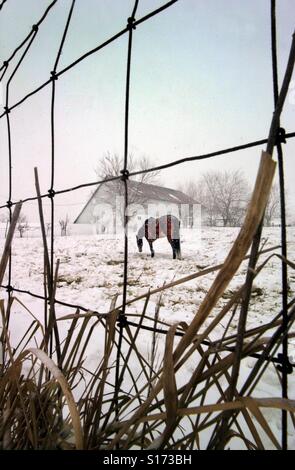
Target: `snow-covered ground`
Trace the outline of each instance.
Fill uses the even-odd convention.
[[[123,274],[123,239],[95,235],[91,236],[77,236],[56,237],[55,244],[55,258],[60,260],[60,265],[56,299],[103,313],[108,311],[114,294],[122,292]],[[143,253],[139,253],[136,245],[135,234],[131,234],[129,239],[128,300],[164,284],[223,262],[238,232],[239,228],[209,228],[203,227],[201,232],[182,230],[182,260],[173,260],[170,246],[166,239],[157,240],[154,245],[155,258],[151,259],[148,246],[145,241]],[[190,323],[207,291],[216,275],[215,272],[166,290],[161,297],[160,319],[169,324],[180,321]],[[43,247],[41,238],[25,238],[21,239],[16,237],[13,242],[12,255],[12,286],[43,295]],[[255,280],[254,295],[249,313],[247,329],[269,322],[281,309],[281,260],[274,256]],[[253,394],[260,397],[279,397],[281,392],[276,372],[271,365]],[[32,318],[20,303],[14,302],[11,318],[11,334],[15,341],[22,335]],[[244,262],[216,308],[204,325],[208,325],[220,307],[225,304],[233,291],[244,282],[248,262]],[[43,316],[42,302],[25,294],[16,294],[17,298],[33,313],[41,320]],[[280,228],[265,228],[263,232],[264,248],[280,244]],[[267,417],[276,436],[280,439],[280,412],[269,409],[263,412]],[[288,258],[294,262],[295,254],[295,228],[291,226],[288,230]],[[90,348],[87,367],[91,367],[96,362],[99,348],[97,343]],[[150,338],[143,331],[140,346],[142,351],[148,355],[150,351]],[[295,286],[295,273],[290,269],[288,274],[290,299],[294,296]],[[241,382],[253,365],[254,358],[244,360],[241,375]],[[295,399],[295,372],[289,378],[289,397]],[[129,306],[127,314],[141,313],[142,300]],[[153,295],[149,307],[148,315],[153,316],[160,295]],[[72,308],[57,305],[57,313],[59,317],[75,312]],[[224,331],[225,325],[222,321],[215,330],[211,339],[217,339]],[[295,360],[295,342],[290,339],[290,354]],[[295,438],[293,430],[290,436],[289,447],[295,449]],[[66,335],[69,322],[58,322],[63,326]],[[159,351],[163,350],[164,339],[159,338]],[[233,320],[230,332],[234,332],[236,320]],[[261,255],[259,263],[271,254]],[[267,448],[272,448],[271,443],[266,439]],[[2,289],[2,297],[6,297],[6,292]],[[2,249],[4,239],[0,243]]]
[[[59,278],[56,297],[60,300],[101,312],[106,312],[115,293],[121,292],[123,279],[123,240],[94,235],[92,236],[79,236],[57,237],[55,241],[55,258],[60,259]],[[148,244],[144,241],[143,253],[138,252],[134,233],[129,238],[128,298],[134,297],[156,287],[223,262],[238,232],[238,228],[208,228],[204,227],[201,234],[187,230],[182,232],[182,260],[173,260],[171,248],[166,239],[159,239],[154,244],[155,258],[151,259]],[[14,287],[43,295],[43,247],[41,238],[15,238],[12,251],[12,281]],[[190,321],[216,275],[216,271],[207,275],[165,291],[161,300],[161,317],[168,322],[183,321]],[[272,318],[280,309],[281,301],[280,296],[281,288],[280,259],[274,256],[268,263],[262,272],[255,280],[256,297],[252,304],[248,326],[257,325]],[[265,228],[263,234],[264,249],[280,244],[280,228]],[[223,300],[227,301],[228,295],[244,281],[247,265],[247,260],[242,265],[238,274],[231,283]],[[291,227],[288,232],[288,257],[294,261],[295,247],[295,228]],[[295,289],[295,273],[289,269],[290,297]],[[30,297],[22,295],[24,302],[30,302]],[[272,253],[261,256],[261,262]],[[62,308],[61,313],[66,310]]]

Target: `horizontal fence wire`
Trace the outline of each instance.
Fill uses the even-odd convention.
[[[77,311],[83,311],[85,312],[84,316],[83,314],[76,313],[78,319],[82,319],[86,316],[91,316],[96,317],[102,319],[109,315],[112,311],[104,313],[89,309],[81,305],[64,302],[56,299],[54,301],[55,304],[63,306],[68,307]],[[169,330],[163,329],[158,328],[136,323],[129,320],[128,317],[133,315],[125,311],[126,321],[125,319],[126,325],[137,328],[139,327],[142,330],[157,333],[164,335],[168,334]],[[18,293],[25,294],[43,301],[48,301],[48,298],[41,295],[36,294],[29,291],[13,287],[10,287],[10,291]],[[282,363],[281,359],[269,356],[266,356],[266,360],[274,364],[280,364]],[[273,320],[273,324],[277,320],[282,317],[283,313],[282,309]],[[208,346],[212,346],[213,343],[206,340],[202,340],[201,344]],[[254,353],[249,355],[249,357],[260,358],[262,354]],[[182,337],[185,333],[181,331],[176,331],[175,336]],[[288,309],[295,304],[295,297],[288,305]],[[226,347],[226,351],[234,351],[234,348],[230,347]],[[0,285],[0,288],[7,289],[7,286],[3,285]],[[289,363],[292,368],[295,368],[295,364]]]
[[[161,287],[148,291],[148,294],[146,293],[139,296],[126,302],[128,306],[135,301],[143,300],[148,296],[158,294],[163,291],[163,287],[165,287],[165,290],[174,287],[180,283],[178,280]],[[91,312],[92,314],[105,315],[111,313],[111,311],[104,313],[96,311],[94,308],[87,308],[84,306],[77,304],[68,303],[60,300],[55,297],[54,302],[61,305],[71,308],[78,309],[87,313]],[[29,291],[31,290],[20,289],[8,284],[9,285],[0,285],[0,288],[6,289],[8,291],[21,293],[26,294],[44,301],[48,301],[48,297]],[[195,275],[191,275],[181,279],[181,282],[186,282],[191,281],[198,277],[214,272],[222,267],[222,264],[220,264],[200,271]],[[259,253],[259,255],[265,254],[281,247],[278,245],[273,247],[261,250]],[[250,256],[246,256],[244,260],[245,262]]]
[[[7,0],[2,0],[0,6],[0,11],[1,11],[3,7]]]
[[[3,72],[1,76],[0,75],[0,80],[2,80],[8,69],[10,63],[17,53],[26,43],[34,33],[34,32],[38,31],[39,26],[40,26],[47,16],[52,7],[57,3],[57,0],[54,0],[47,8],[40,19],[39,20],[36,24],[32,25],[32,29],[22,42],[16,47],[8,59],[4,60],[2,66],[0,66],[0,73],[3,69]]]
[[[57,79],[77,65],[88,57],[103,49],[110,44],[125,34],[130,30],[128,24],[124,29],[107,40],[98,46],[92,49],[86,53],[82,55],[77,59],[73,62],[60,71],[56,73],[56,79]],[[134,22],[134,27],[138,26],[138,25],[143,23],[149,19],[165,10],[178,1],[179,0],[172,0],[161,7],[151,12],[139,20]],[[25,96],[20,100],[9,108],[9,112],[16,108],[22,104],[29,98],[37,93],[44,88],[51,82],[53,78],[51,77],[47,81]],[[11,57],[8,60],[4,61],[2,67],[7,67],[10,61],[14,56],[17,51],[22,47],[29,38],[32,33],[30,33],[23,42],[13,53]],[[42,22],[51,7],[55,4],[57,0],[55,0],[48,8],[46,13],[43,15]],[[0,115],[0,119],[4,117],[6,113],[6,111]]]
[[[152,172],[170,168],[185,163],[217,157],[247,149],[253,147],[257,147],[267,143],[267,138],[259,140],[212,152],[195,156],[186,157],[160,165],[154,166],[150,168],[142,170],[130,172],[129,174],[129,178]],[[55,190],[53,196],[72,192],[81,189],[117,181],[122,180],[121,174],[113,177],[93,182],[86,183],[59,190]],[[22,200],[22,203],[36,201],[39,196],[31,196]],[[287,140],[295,137],[295,132],[285,133],[284,138]],[[39,197],[43,198],[52,197],[48,192],[43,194]],[[11,201],[11,206],[17,205],[18,201]],[[7,208],[7,204],[0,205],[0,209]]]
[[[269,143],[269,138],[254,141],[204,154],[180,158],[166,163],[138,171],[128,172],[128,133],[130,78],[130,72],[133,30],[148,20],[166,10],[179,0],[171,0],[136,21],[135,16],[139,0],[135,0],[133,11],[124,28],[94,48],[84,53],[59,71],[57,70],[63,47],[68,31],[76,0],[72,0],[53,68],[49,78],[19,100],[10,106],[9,91],[10,84],[30,49],[38,34],[39,28],[58,0],[54,0],[47,7],[39,20],[32,26],[30,31],[12,52],[0,67],[0,80],[4,79],[12,67],[12,62],[18,53],[24,48],[20,58],[12,70],[6,84],[6,98],[4,112],[0,115],[0,119],[6,118],[7,124],[8,146],[9,178],[8,200],[6,204],[0,206],[0,210],[8,208],[11,220],[11,208],[19,201],[12,201],[12,151],[10,125],[10,113],[51,84],[51,185],[47,193],[22,199],[22,203],[40,200],[49,197],[51,204],[51,227],[50,265],[51,289],[54,282],[54,220],[55,212],[54,197],[63,194],[81,189],[117,181],[123,181],[125,188],[125,209],[128,204],[128,179],[140,175],[171,168],[181,164],[217,157],[260,146]],[[124,155],[124,167],[120,175],[93,182],[89,182],[58,190],[54,189],[55,163],[55,94],[56,80],[60,78],[89,57],[99,52],[125,35],[128,34],[128,43],[126,76]],[[120,312],[118,328],[119,335],[117,356],[116,387],[117,393],[120,386],[119,376],[121,348],[124,326],[120,321],[120,315],[123,315],[125,324],[151,332],[167,335],[168,330],[135,323],[129,320],[126,310],[127,301],[128,271],[128,241],[125,233],[124,258],[123,293],[123,304]],[[12,285],[11,260],[11,254],[8,269],[8,285],[0,286],[8,291],[9,302],[13,292],[25,294],[51,304],[53,308],[55,304],[71,308],[80,311],[103,318],[111,312],[101,313],[91,310],[83,306],[65,302],[56,299],[53,291],[50,299],[47,294],[41,295],[22,289],[18,289]],[[279,127],[279,131],[272,145],[277,145],[280,174],[282,238],[282,256],[286,260],[286,223],[285,212],[282,144],[295,137],[295,132],[287,132]],[[283,356],[286,363],[288,321],[293,311],[288,316],[288,310],[295,302],[295,298],[287,304],[286,262],[282,261],[282,282],[283,288],[282,299],[283,307],[274,320],[282,319],[282,324],[278,330],[276,338],[280,335],[285,335],[283,342]],[[278,98],[277,62],[276,39],[275,0],[271,0],[272,13],[271,17],[272,25],[272,51],[274,92],[275,104]],[[282,365],[282,360],[271,356],[270,347],[261,354],[248,354],[258,360]],[[283,449],[287,448],[287,434],[286,413],[283,411]],[[287,380],[283,365],[283,396],[287,398]],[[211,347],[212,342],[205,340],[201,343]],[[183,336],[184,332],[176,330],[176,336]],[[7,1],[3,0],[0,4],[0,12]],[[228,346],[226,350],[233,352],[234,348]],[[115,396],[114,401],[116,408],[118,404]],[[294,364],[289,364],[294,368]]]

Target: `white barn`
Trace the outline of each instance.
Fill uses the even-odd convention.
[[[135,231],[143,222],[147,217],[157,217],[167,214],[172,214],[177,216],[181,221],[182,227],[191,227],[194,222],[194,208],[198,207],[198,203],[193,199],[182,192],[174,189],[156,185],[143,183],[129,180],[127,183],[128,191],[128,211],[129,221]],[[124,203],[124,184],[120,179],[113,182],[100,184],[94,192],[87,203],[74,222],[76,224],[90,224],[94,226],[97,233],[105,233],[113,230],[116,224],[122,224]]]

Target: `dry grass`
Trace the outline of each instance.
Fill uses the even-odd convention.
[[[168,329],[160,322],[154,326],[167,330],[165,348],[163,355],[157,350],[155,333],[151,333],[151,354],[148,359],[141,351],[139,339],[142,327],[151,321],[145,316],[150,298],[148,294],[143,311],[139,317],[137,327],[128,325],[123,330],[119,379],[116,388],[115,377],[115,366],[119,331],[117,322],[119,313],[115,306],[115,298],[110,309],[111,313],[103,319],[96,314],[80,315],[78,311],[73,317],[66,337],[61,343],[59,362],[55,349],[51,355],[44,345],[46,330],[35,318],[17,348],[11,348],[9,330],[4,327],[1,338],[3,349],[0,386],[0,440],[2,449],[139,449],[156,449],[160,448],[189,449],[203,448],[216,438],[224,412],[231,413],[224,441],[228,447],[232,439],[241,440],[247,449],[264,449],[265,435],[278,450],[280,445],[263,414],[263,408],[285,409],[293,415],[295,408],[295,401],[278,398],[251,398],[255,384],[264,368],[273,366],[259,359],[231,401],[227,401],[227,394],[231,381],[231,371],[235,354],[236,334],[229,334],[227,327],[219,341],[210,342],[209,335],[221,319],[226,320],[229,327],[233,317],[232,313],[238,303],[242,292],[241,288],[201,334],[197,335],[179,360],[175,361],[175,344],[179,344],[179,335],[185,335],[189,326],[184,323],[173,325]],[[272,356],[278,348],[282,337],[281,320],[279,316],[270,323],[246,332],[243,351],[244,358],[254,353]],[[104,333],[104,352],[95,371],[89,371],[84,367],[89,343],[100,338]],[[13,298],[10,308],[1,301],[1,312],[3,325],[7,325],[7,314],[17,300]],[[36,348],[28,348],[27,344],[32,336],[41,338]],[[291,321],[295,316],[294,305],[289,312]],[[184,368],[186,381],[178,382]],[[138,364],[138,369],[131,370],[130,364]]]

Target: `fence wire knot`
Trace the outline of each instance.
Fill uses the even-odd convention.
[[[281,353],[278,353],[277,360],[278,358],[279,365],[276,366],[278,371],[283,372],[287,373],[285,374],[290,374],[293,372],[293,368],[292,365],[289,360],[289,356],[285,357],[285,355]]]
[[[276,144],[281,143],[286,143],[286,132],[284,128],[280,127],[279,126],[277,133],[276,140]]]
[[[129,17],[127,21],[127,28],[129,31],[133,29],[136,29],[135,20],[135,18],[133,17]]]
[[[117,320],[117,324],[122,328],[126,327],[128,325],[128,321],[126,315],[121,312],[123,311],[120,311],[119,314],[119,316]]]
[[[50,199],[54,198],[55,194],[55,191],[53,189],[49,189],[48,192],[48,196]]]
[[[122,170],[120,172],[122,175],[121,179],[124,181],[128,180],[129,176],[129,171],[126,169]]]
[[[51,80],[58,80],[58,75],[57,77],[56,71],[52,71],[50,72],[51,74]]]
[[[129,36],[128,41],[127,67],[126,80],[125,113],[125,137],[124,141],[125,155],[123,162],[123,169],[114,178],[110,178],[110,180],[122,181],[125,191],[125,215],[128,203],[128,182],[130,174],[127,168],[128,164],[129,113],[130,75],[132,45],[132,32],[138,26],[156,14],[173,4],[176,0],[167,0],[166,4],[156,10],[150,12],[145,16],[136,21],[135,17],[139,0],[135,0],[135,4],[131,15],[127,20],[127,24],[124,30],[114,36],[107,41],[77,58],[71,63],[62,69],[58,67],[64,44],[66,38],[75,0],[72,0],[72,4],[56,58],[55,64],[52,71],[48,67],[47,72],[49,78],[46,78],[46,82],[39,86],[16,103],[12,105],[9,101],[9,85],[17,70],[30,48],[33,42],[42,23],[50,9],[55,4],[57,0],[53,0],[39,21],[35,24],[30,23],[31,31],[25,40],[18,46],[7,60],[3,61],[3,65],[0,69],[5,68],[0,78],[2,80],[16,53],[26,45],[26,47],[6,85],[6,101],[2,102],[6,104],[3,108],[4,112],[0,115],[0,119],[6,115],[7,122],[8,146],[8,159],[9,181],[8,200],[6,205],[0,206],[0,209],[7,207],[9,211],[10,219],[10,225],[13,220],[11,207],[17,204],[11,201],[13,190],[13,150],[12,152],[13,145],[10,145],[12,138],[12,134],[10,128],[10,120],[8,114],[18,107],[30,97],[36,94],[49,84],[52,84],[51,105],[50,113],[51,119],[50,127],[51,131],[51,186],[47,193],[41,195],[37,193],[37,197],[26,198],[23,202],[34,200],[41,200],[41,196],[50,198],[51,214],[51,223],[49,224],[51,229],[50,250],[46,248],[48,252],[48,259],[44,261],[48,264],[48,283],[52,291],[54,281],[53,277],[54,265],[54,250],[55,230],[54,226],[55,210],[54,197],[63,193],[94,185],[98,185],[98,183],[89,183],[79,185],[74,187],[61,190],[54,190],[55,164],[55,134],[56,136],[54,115],[55,111],[55,81],[86,58],[100,50],[125,33]],[[131,331],[128,330],[132,327],[135,327],[137,332],[141,329],[166,335],[169,332],[156,327],[156,323],[152,326],[148,326],[141,323],[133,323],[126,313],[127,298],[128,276],[128,263],[130,259],[128,252],[128,235],[125,231],[124,259],[123,290],[123,301],[121,306],[116,311],[116,332],[118,332],[117,345],[117,354],[115,368],[115,373],[114,396],[111,402],[110,412],[106,418],[105,425],[107,425],[107,421],[110,420],[113,412],[113,402],[115,410],[115,420],[119,421],[120,417],[119,413],[120,409],[120,393],[128,360],[121,370],[120,369],[123,356],[122,345],[125,340],[126,329],[133,341],[130,342],[130,351],[127,355],[133,354],[133,347],[137,334],[133,336]],[[272,337],[273,343],[270,342],[263,355],[248,354],[251,357],[259,358],[257,364],[259,368],[264,361],[268,361],[275,365],[276,369],[281,373],[282,395],[284,398],[288,398],[288,385],[287,374],[291,374],[295,366],[292,361],[292,357],[288,355],[288,335],[277,337],[275,335]],[[276,0],[271,0],[272,10],[272,43],[275,102],[276,96],[283,96],[281,109],[277,107],[279,111],[274,129],[271,134],[271,145],[273,148],[273,140],[278,147],[278,160],[282,162],[280,173],[280,187],[282,190],[281,215],[282,227],[286,228],[285,216],[283,161],[283,155],[280,156],[280,144],[284,143],[291,137],[295,137],[295,133],[286,133],[285,129],[279,126],[279,121],[281,112],[285,100],[284,91],[284,83],[282,89],[279,95],[277,88],[277,72],[275,38],[275,4]],[[85,317],[90,314],[98,314],[98,319],[105,318],[107,314],[99,314],[96,310],[91,311],[87,308],[59,301],[55,297],[55,291],[52,295],[48,296],[46,289],[44,297],[18,288],[14,283],[12,265],[12,251],[10,247],[6,252],[8,255],[5,260],[6,265],[8,259],[8,270],[7,285],[1,285],[3,279],[2,275],[0,286],[6,289],[9,294],[10,300],[14,298],[9,293],[25,293],[31,296],[44,301],[46,308],[46,303],[52,307],[55,303],[77,309],[73,317],[79,316],[80,309],[86,312]],[[265,143],[269,143],[269,140],[265,139],[258,141],[249,143],[205,154],[206,155],[191,156],[175,160],[169,161],[165,164],[159,165],[153,168],[142,169],[141,171],[137,171],[136,174],[143,174],[166,169],[171,167],[175,167],[186,162],[195,161],[219,156],[252,147],[261,145]],[[61,350],[58,329],[57,327],[51,331],[49,327],[49,338],[50,342],[49,351],[50,358],[54,352],[54,344],[56,347],[57,363],[61,366],[66,349]],[[246,280],[245,305],[242,305],[241,315],[242,317],[244,306],[247,315],[249,304],[246,300],[248,288],[250,294],[254,278],[259,273],[255,263],[248,266],[248,272],[252,275]],[[230,431],[231,424],[228,423],[230,418],[235,426],[238,424],[233,422],[237,417],[233,414],[231,418],[223,417],[225,426],[221,425],[221,434],[217,429],[216,439],[212,438],[218,443],[223,440],[222,434],[226,435],[226,432]],[[216,359],[223,341],[226,338],[224,334],[220,340],[212,342],[208,339],[204,339],[199,343],[208,346],[208,351],[213,351],[216,355]],[[287,449],[287,413],[285,408],[282,413],[286,415],[282,417],[282,450]],[[284,302],[288,303],[287,272],[284,267],[288,268],[285,262],[282,269],[283,275],[282,286],[282,297]],[[278,334],[281,334],[281,330],[288,334],[288,323],[292,317],[288,315],[288,307],[291,303],[282,311],[283,318],[282,324],[278,329]],[[239,351],[238,341],[236,347],[225,346],[225,350],[232,351],[237,354],[238,360],[234,366],[238,364],[237,371],[239,371],[239,362],[243,356],[243,350]],[[282,260],[287,259],[286,236],[282,231],[281,235],[282,245]],[[278,337],[283,338],[279,340],[282,344],[282,353],[277,354],[277,358],[274,358],[273,345],[277,345]],[[228,401],[234,397],[234,392],[230,391],[236,389],[236,379],[233,371],[229,394],[233,396]],[[245,382],[243,390],[246,390],[255,379],[255,370],[253,375],[249,375],[250,382]],[[170,444],[169,439],[174,440],[173,430],[170,434],[165,442],[163,442],[163,447]],[[121,437],[116,434],[115,441],[118,449],[121,445]],[[183,337],[186,333],[186,329],[183,331],[176,331],[174,335]],[[258,248],[261,234],[253,236],[254,244],[258,241]],[[39,207],[41,225],[44,227],[44,220],[42,223],[42,211]],[[157,399],[159,390],[152,396],[152,400]],[[0,11],[3,5],[7,0],[0,0]],[[94,437],[90,439],[92,448],[95,444]],[[188,347],[184,340],[182,352]],[[45,324],[47,320],[47,309],[45,309]],[[204,390],[204,401],[207,391],[207,386]],[[245,329],[241,322],[238,328]],[[198,427],[197,432],[202,428],[202,422]],[[135,175],[130,167],[131,177]],[[107,183],[107,178],[99,183]],[[144,439],[141,439],[142,447],[144,447]],[[148,303],[150,289],[146,298]],[[241,411],[237,409],[236,411],[232,411],[232,413],[237,413]],[[127,223],[127,216],[125,216],[125,227]],[[251,255],[256,251],[252,247]],[[8,329],[9,316],[7,318],[7,327]],[[190,441],[186,435],[187,440],[188,446]],[[150,367],[153,372],[153,362]],[[42,236],[46,239],[45,231]],[[258,260],[259,253],[255,253]],[[207,371],[211,373],[209,365]],[[55,335],[55,344],[52,336]],[[12,349],[13,356],[16,350]],[[130,443],[128,438],[126,446]],[[243,396],[244,391],[241,391],[241,396]],[[190,397],[191,402],[195,397]],[[122,20],[126,22],[126,16]],[[98,428],[94,428],[95,434]],[[212,444],[209,441],[209,449]],[[148,405],[153,404],[151,400]],[[123,428],[122,437],[125,431]],[[30,39],[28,45],[25,44]],[[285,76],[287,77],[288,68]],[[132,378],[134,385],[135,383],[133,377]],[[295,32],[293,36],[295,41]],[[93,424],[96,426],[96,420]],[[212,447],[215,448],[215,442]],[[213,370],[213,378],[215,373]],[[134,426],[138,425],[134,422]],[[144,433],[142,437],[146,437]],[[249,448],[251,443],[249,440]],[[150,362],[147,362],[148,367]],[[44,247],[46,247],[44,240]],[[216,424],[218,427],[218,420]]]

